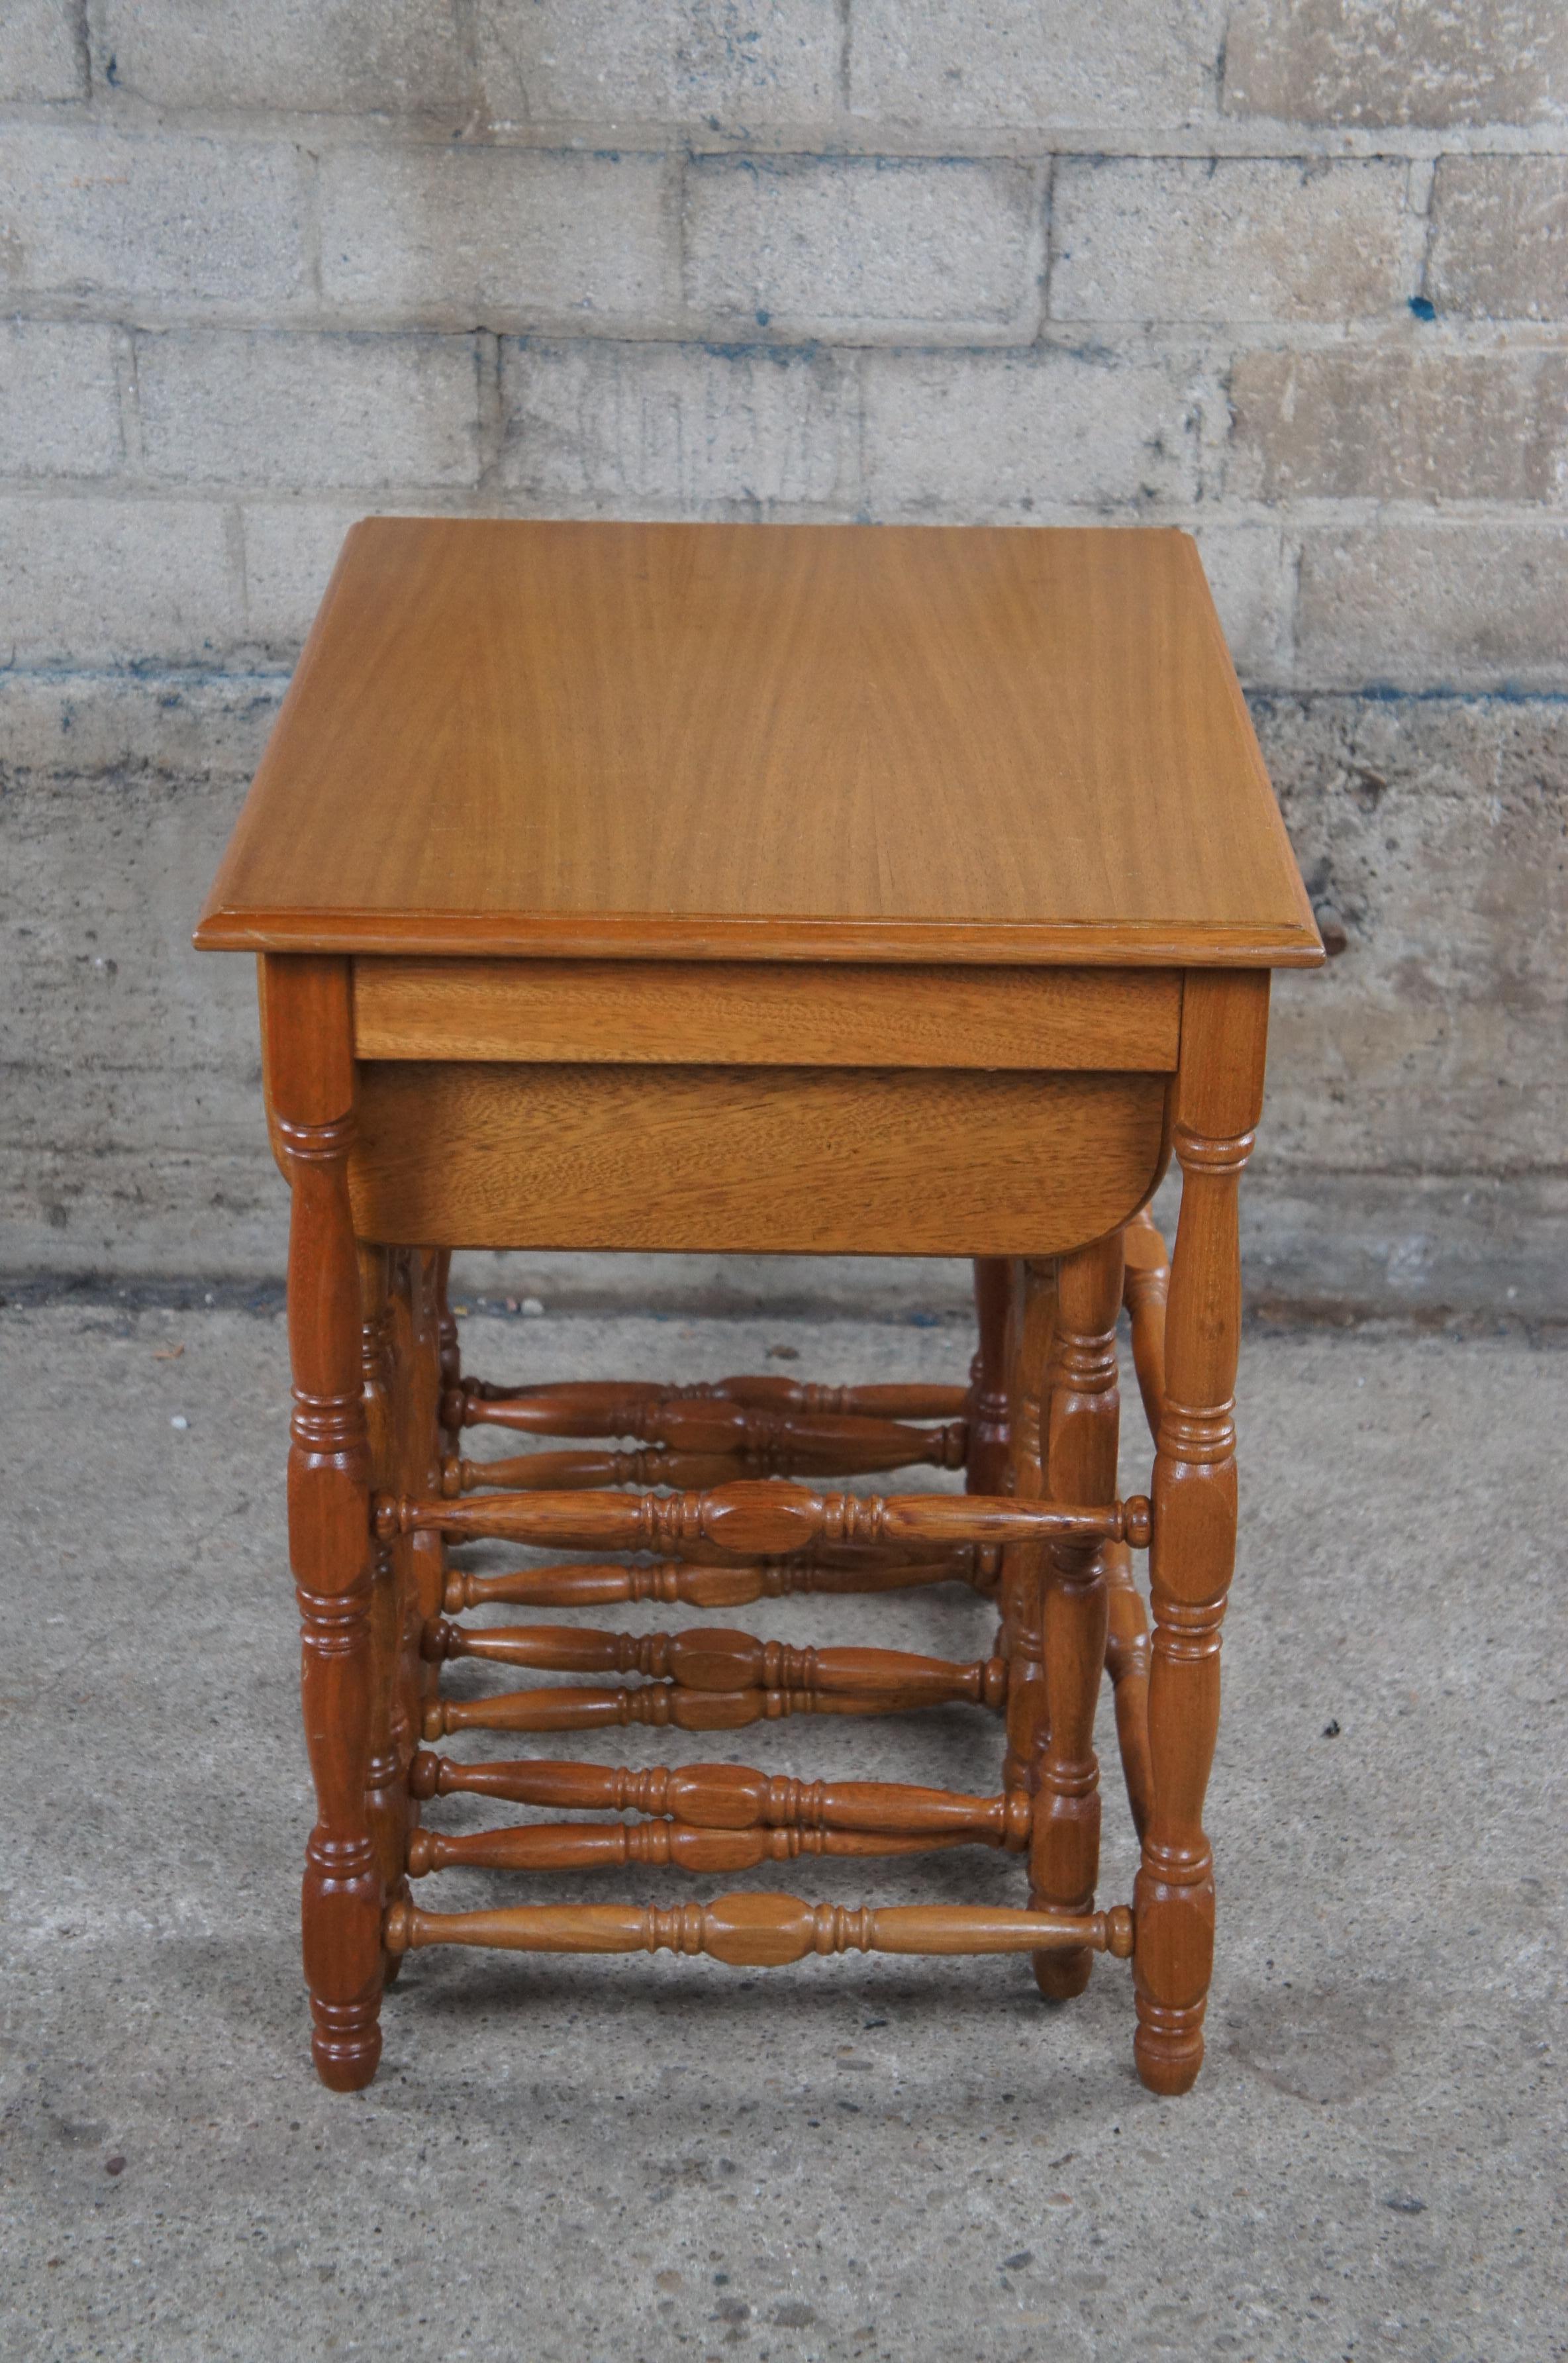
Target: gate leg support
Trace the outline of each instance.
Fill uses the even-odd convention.
[[[1099,1860],[1100,1806],[1093,1728],[1107,1647],[1107,1598],[1103,1555],[1099,1545],[1052,1545],[1044,1555],[1042,1630],[1048,1731],[1038,1769],[1031,1862],[1031,1908],[1078,1914],[1092,1911]],[[1046,1459],[1053,1496],[1093,1505],[1116,1499],[1119,1412],[1116,1332],[1122,1293],[1122,1247],[1119,1232],[1060,1260]],[[1088,1947],[1039,1953],[1032,1961],[1037,1983],[1047,1999],[1066,2000],[1085,1989],[1094,1957]]]
[[[1009,1448],[1009,1409],[1006,1352],[1008,1319],[1012,1289],[1012,1264],[1006,1258],[985,1258],[973,1260],[974,1285],[979,1343],[972,1363],[966,1490],[980,1494],[997,1494],[1004,1490]]]
[[[371,2080],[380,2055],[382,1887],[366,1787],[371,1771],[374,1677],[370,1456],[362,1380],[359,1273],[346,1172],[353,1128],[354,1082],[348,962],[330,958],[267,956],[262,977],[269,1095],[292,1191],[288,1313],[293,1396],[288,1481],[289,1547],[301,1612],[303,1719],[318,1806],[303,1881],[304,1954],[314,2025],[313,2053],[321,2080],[336,2090],[357,2090]]]
[[[1148,1709],[1153,1805],[1134,1893],[1137,2069],[1150,2091],[1175,2095],[1190,2088],[1203,2061],[1203,2024],[1212,1965],[1214,1916],[1213,1858],[1201,1816],[1219,1724],[1220,1627],[1233,1567],[1237,1498],[1233,1404],[1241,1314],[1237,1195],[1262,1098],[1268,993],[1267,973],[1207,971],[1187,978],[1174,1135],[1185,1182],[1167,1307],[1165,1392],[1153,1485],[1152,1602],[1154,1623]]]

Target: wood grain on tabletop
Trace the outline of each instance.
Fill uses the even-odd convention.
[[[208,948],[1110,963],[1311,964],[1322,954],[1191,538],[1172,530],[711,526],[371,518],[351,531],[197,933]]]

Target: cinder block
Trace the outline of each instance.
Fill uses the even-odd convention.
[[[1286,550],[1282,527],[1272,523],[1209,523],[1197,527],[1195,537],[1231,657],[1244,683],[1271,684],[1287,677],[1295,594],[1295,564]]]
[[[247,503],[242,511],[246,607],[245,640],[270,660],[292,662],[304,641],[349,527],[364,514],[398,514],[395,504],[291,500],[271,505]]]
[[[1426,293],[1440,311],[1485,316],[1568,319],[1568,158],[1544,156],[1445,157],[1437,166],[1432,204],[1434,227]]]
[[[1026,354],[877,353],[865,357],[864,494],[874,514],[885,517],[927,512],[957,521],[1015,521],[1061,507],[1123,511],[1196,497],[1198,428],[1203,386],[1180,370],[1162,364],[1049,348]]]
[[[613,505],[624,501],[695,511],[715,503],[767,505],[834,504],[852,454],[857,410],[852,364],[831,353],[778,348],[725,349],[698,345],[587,341],[555,345],[523,344],[507,348],[502,367],[506,438],[502,482],[532,500]]]
[[[666,316],[679,300],[668,164],[662,157],[480,148],[352,149],[328,152],[321,163],[322,279],[327,301],[375,313],[410,312],[458,325],[529,325],[534,317],[569,316],[586,325]]]
[[[69,0],[6,0],[0,14],[0,101],[42,102],[79,100],[87,94],[86,63],[76,33],[77,11]]]
[[[1568,105],[1568,14],[1558,0],[1413,0],[1391,7],[1386,0],[1237,0],[1226,39],[1223,103],[1227,111],[1309,123],[1426,127],[1560,120]]]
[[[1053,208],[1049,315],[1062,320],[1196,320],[1220,322],[1335,320],[1386,312],[1416,292],[1424,228],[1407,208],[1407,167],[1398,161],[1066,159],[1057,169]]]
[[[857,336],[929,330],[966,334],[1033,322],[1040,205],[1033,175],[1016,166],[982,161],[705,158],[689,169],[687,202],[687,292],[692,306],[717,321],[801,333]]]
[[[0,326],[0,475],[10,477],[55,476],[99,477],[113,472],[121,463],[122,445],[116,351],[118,332],[100,325],[16,319]]]
[[[902,125],[990,131],[999,127],[1142,127],[1201,121],[1214,114],[1215,67],[1227,17],[1227,0],[1100,0],[1091,7],[1077,0],[959,0],[933,8],[928,0],[854,0],[850,52],[850,102],[853,113]]]
[[[155,105],[214,108],[241,107],[315,112],[434,112],[463,105],[472,92],[458,28],[458,0],[247,0],[240,6],[214,6],[211,0],[102,0],[94,48],[98,72],[106,80],[112,59],[114,85]]]
[[[145,471],[164,481],[298,487],[473,484],[478,475],[478,377],[474,339],[463,337],[203,331],[143,334],[137,338],[137,381]]]
[[[491,120],[719,121],[735,127],[821,123],[835,113],[842,31],[837,0],[756,0],[741,9],[725,0],[480,0],[478,54],[484,106]]]
[[[168,676],[121,671],[95,674],[9,670],[0,673],[0,740],[6,784],[16,784],[24,773],[34,782],[108,782],[134,771],[149,771],[163,779],[225,780],[244,783],[251,778],[288,683],[282,674],[203,673],[172,682]]]
[[[5,746],[4,857],[0,861],[0,998],[12,1023],[6,1123],[0,1141],[0,1270],[105,1271],[267,1270],[282,1240],[276,1218],[256,1220],[278,1190],[266,1184],[264,1127],[258,1131],[255,990],[249,961],[197,956],[188,939],[282,683],[12,674],[0,675],[0,745]]]
[[[312,624],[349,529],[364,516],[427,515],[444,509],[447,504],[415,497],[392,500],[285,498],[272,502],[247,501],[239,512],[245,560],[245,645],[261,663],[293,665]]]
[[[179,664],[207,663],[222,656],[239,638],[239,587],[227,510],[215,503],[14,494],[0,502],[0,538],[6,561],[0,572],[0,641],[13,663],[98,665],[152,660]]]
[[[1568,353],[1536,350],[1480,353],[1339,348],[1299,353],[1253,351],[1237,358],[1231,380],[1236,460],[1229,489],[1280,501],[1313,496],[1551,501],[1568,490]]]
[[[1302,551],[1297,627],[1297,671],[1303,683],[1328,688],[1385,683],[1402,688],[1568,689],[1568,655],[1562,623],[1568,609],[1568,526],[1456,519],[1388,524],[1347,532],[1317,530],[1306,535]]]
[[[1568,1110],[1568,872],[1562,856],[1568,787],[1568,705],[1548,699],[1281,697],[1253,702],[1254,720],[1305,878],[1344,918],[1349,949],[1317,974],[1277,980],[1267,1113],[1260,1138],[1277,1167],[1417,1175],[1437,1164],[1448,1174],[1560,1177]],[[1406,1236],[1426,1227],[1413,1204],[1405,1213]]]
[[[177,134],[124,134],[90,128],[15,125],[0,135],[0,245],[13,290],[247,308],[288,305],[304,293],[305,161],[283,141],[212,139]]]

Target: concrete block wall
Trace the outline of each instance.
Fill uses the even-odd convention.
[[[7,0],[0,35],[0,721],[10,1123],[0,1144],[0,1270],[259,1272],[278,1259],[278,1206],[253,1106],[248,982],[181,950],[192,912],[347,525],[366,511],[1180,524],[1198,537],[1311,883],[1348,939],[1330,971],[1281,990],[1275,1093],[1253,1188],[1256,1255],[1279,1293],[1344,1303],[1567,1306],[1562,1045],[1568,1005],[1568,14],[1556,0]]]

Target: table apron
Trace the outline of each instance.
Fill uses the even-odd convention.
[[[757,961],[362,959],[354,961],[354,1044],[361,1059],[949,1068],[968,1066],[982,1044],[988,1068],[1037,1071],[1172,1071],[1178,1061],[1182,977],[1174,970]]]
[[[1057,1253],[1102,1236],[1134,1214],[1158,1183],[1168,1152],[1169,1074],[755,1066],[750,1067],[379,1061],[361,1063],[349,1183],[357,1233],[365,1240],[438,1248],[648,1249],[992,1256]]]

